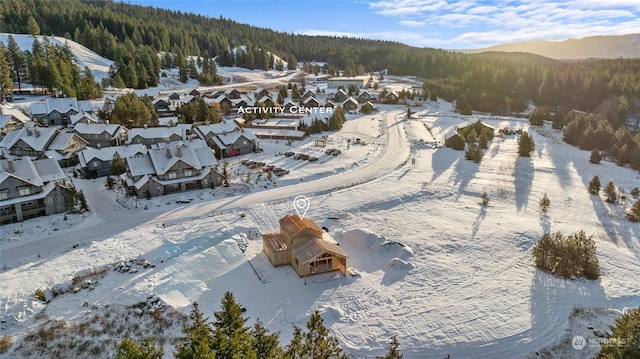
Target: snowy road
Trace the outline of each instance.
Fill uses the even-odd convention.
[[[290,199],[301,193],[311,197],[318,192],[325,192],[368,181],[389,174],[408,159],[410,148],[404,134],[402,122],[404,110],[391,110],[380,114],[386,122],[384,135],[386,146],[384,153],[370,164],[328,177],[320,179],[244,195],[240,195],[201,204],[194,204],[166,213],[154,211],[129,211],[115,204],[115,200],[104,191],[96,191],[89,187],[77,186],[84,192],[93,215],[101,220],[95,221],[88,221],[68,230],[39,241],[33,241],[3,250],[0,254],[0,263],[11,267],[34,259],[39,254],[45,258],[70,249],[74,244],[103,240],[117,235],[143,224],[166,223],[187,218],[196,218],[212,212],[226,211],[265,202],[277,202]],[[95,183],[83,182],[89,185],[95,185]]]

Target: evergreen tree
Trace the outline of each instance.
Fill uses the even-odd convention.
[[[185,83],[188,81],[188,76],[189,72],[185,58],[181,55],[178,59],[179,74],[179,78],[180,82]]]
[[[115,359],[160,359],[164,356],[164,351],[162,347],[157,348],[153,342],[152,338],[146,338],[141,345],[136,344],[135,342],[127,338],[125,338],[118,347],[116,354]]]
[[[610,327],[612,333],[608,335],[606,343],[601,344],[601,350],[596,359],[638,358],[640,358],[640,308],[636,308],[625,312],[620,317],[615,320],[615,325]]]
[[[489,203],[489,196],[487,192],[483,192],[481,196],[481,201],[483,205],[487,206]]]
[[[214,321],[213,342],[216,349],[216,359],[234,359],[238,358],[238,354],[241,354],[243,359],[256,359],[257,355],[253,347],[253,339],[250,327],[245,325],[247,320],[242,314],[242,307],[236,303],[234,297],[230,292],[226,292],[222,301],[222,310],[214,312]]]
[[[518,148],[518,152],[519,156],[528,157],[530,157],[535,147],[533,139],[531,135],[530,135],[525,131],[524,131],[521,136],[518,142],[519,147]]]
[[[293,359],[304,359],[309,358],[305,354],[303,346],[304,339],[303,336],[304,335],[302,329],[299,327],[294,325],[294,331],[293,336],[291,341],[285,348],[285,354],[286,358]]]
[[[414,112],[412,112],[410,107],[408,107],[407,110],[406,116],[407,118],[411,118],[411,117],[413,113]]]
[[[639,222],[640,220],[640,200],[637,200],[632,206],[630,210],[627,214],[627,219],[633,222]]]
[[[602,154],[601,156],[600,152],[597,147],[592,150],[590,158],[590,162],[595,164],[599,164],[600,163],[602,159]]]
[[[375,359],[402,359],[403,355],[399,353],[399,342],[396,336],[392,336],[389,342],[389,346],[387,348],[387,353],[383,356],[379,356]]]
[[[606,196],[605,201],[609,203],[615,203],[617,200],[617,194],[615,184],[611,181],[605,186],[604,191]]]
[[[184,325],[182,329],[183,337],[179,338],[175,348],[174,355],[176,359],[216,359],[212,337],[212,331],[208,321],[199,310],[197,302],[194,302],[192,311],[189,317],[189,323]]]
[[[124,81],[120,75],[121,74],[116,74],[115,78],[114,78],[112,86],[115,88],[125,88],[126,86],[126,84],[124,82]]]
[[[30,15],[27,21],[27,32],[31,35],[36,36],[40,34],[40,28],[36,20],[31,16]]]
[[[598,176],[594,176],[590,181],[588,187],[588,192],[592,195],[596,195],[599,193],[601,186],[601,184]]]
[[[15,40],[12,35],[9,35],[7,41],[7,52],[6,57],[10,64],[10,68],[13,69],[13,77],[18,84],[18,90],[21,91],[21,85],[22,81],[21,72],[26,60],[24,54]],[[2,70],[4,72],[9,71],[9,67]],[[13,81],[10,85],[13,86]]]
[[[13,80],[11,74],[9,62],[5,54],[5,50],[4,45],[0,42],[0,102],[4,101],[6,97],[12,93],[13,89]]]
[[[78,193],[78,196],[80,208],[82,210],[88,211],[89,209],[87,203],[86,198],[82,190],[76,193]]]
[[[254,325],[252,332],[252,346],[257,355],[257,359],[277,359],[284,358],[284,351],[280,346],[278,333],[269,334],[268,330],[258,320]],[[271,170],[267,175],[271,175]]]
[[[125,160],[122,158],[118,152],[115,152],[113,156],[111,168],[111,170],[114,175],[118,176],[126,172],[126,167]]]
[[[546,193],[545,193],[543,197],[539,202],[540,208],[543,212],[546,212],[548,209],[550,205],[550,201]]]
[[[638,187],[634,187],[630,192],[630,194],[634,199],[638,199],[640,196],[640,189]]]
[[[303,358],[310,358],[317,359],[321,358],[332,359],[346,359],[347,357],[339,346],[338,340],[329,333],[328,329],[324,326],[322,317],[318,311],[316,310],[311,316],[306,326],[308,331],[303,334],[302,355]]]

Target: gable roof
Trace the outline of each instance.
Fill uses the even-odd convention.
[[[45,115],[50,113],[55,110],[62,113],[67,113],[71,108],[77,111],[80,109],[79,104],[76,98],[52,98],[48,97],[50,98],[46,98],[45,102],[35,103],[31,106],[32,115]],[[89,105],[89,111],[93,110]],[[86,101],[83,105],[86,107]]]
[[[17,130],[10,131],[0,143],[0,148],[4,148],[11,149],[17,142],[21,140],[35,151],[44,151],[51,140],[55,137],[58,131],[55,127],[38,127],[31,123]]]
[[[69,115],[69,120],[72,125],[76,124],[80,121],[86,118],[88,123],[98,123],[98,118],[94,115],[84,112],[78,112],[80,113]]]
[[[99,148],[101,149],[92,148],[88,148],[79,153],[79,158],[80,164],[84,167],[95,158],[101,161],[108,161],[112,160],[114,155],[116,152],[123,158],[130,157],[139,154],[147,154],[147,147],[142,144],[131,144],[131,145],[107,147]]]
[[[148,153],[154,168],[157,175],[163,175],[178,162],[181,161],[194,168],[199,170],[205,167],[216,165],[217,161],[213,153],[204,140],[192,140],[188,141],[176,141],[168,143],[163,143],[157,144],[154,148],[150,149]]]
[[[240,128],[235,121],[221,121],[221,122],[214,124],[197,126],[197,130],[204,136],[211,133],[215,135],[219,134],[228,133],[236,131],[240,131]]]
[[[135,177],[142,175],[148,175],[156,173],[152,162],[148,154],[140,154],[125,158],[131,176]]]
[[[79,123],[74,126],[73,130],[78,133],[82,135],[82,134],[93,135],[97,135],[107,132],[111,137],[115,137],[123,127],[117,124],[100,124],[96,123],[92,124],[83,123]]]
[[[169,138],[173,135],[177,135],[184,139],[185,139],[186,135],[184,132],[184,127],[174,126],[176,127],[160,127],[138,128],[133,128],[128,131],[128,140],[130,141],[137,136],[147,139],[165,139]]]
[[[12,105],[7,103],[2,103],[4,104],[0,104],[0,114],[5,115],[10,115],[10,116],[18,121],[23,123],[23,124],[31,121],[31,119],[16,107]]]
[[[28,157],[23,157],[21,158],[12,160],[0,160],[0,183],[9,177],[13,177],[36,186],[43,186],[45,183],[67,178],[57,162],[52,159],[32,160]],[[11,166],[13,170],[10,169],[10,161],[11,161]]]
[[[55,137],[51,143],[49,144],[48,149],[60,151],[65,151],[73,140],[74,140],[80,144],[81,147],[86,147],[89,143],[76,134],[72,132],[59,132]],[[72,149],[72,152],[76,152],[82,148],[80,147]]]
[[[336,256],[347,258],[347,254],[334,242],[325,239],[323,234],[323,238],[315,237],[310,239],[293,249],[294,256],[300,262],[304,264],[311,262],[312,260],[325,253],[329,253]]]
[[[281,228],[285,231],[292,237],[294,237],[305,230],[309,228],[313,230],[318,232],[322,232],[318,225],[312,220],[308,218],[301,218],[297,215],[288,215],[280,219],[280,224]]]

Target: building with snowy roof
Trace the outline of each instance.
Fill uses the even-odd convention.
[[[33,160],[28,157],[23,157],[18,159],[8,160],[0,160],[0,212],[1,224],[19,222],[29,218],[59,213],[69,210],[69,186],[64,173],[58,163],[52,159]]]
[[[93,178],[112,175],[112,162],[115,154],[118,153],[119,156],[125,160],[129,157],[147,153],[148,151],[147,147],[141,144],[135,144],[131,145],[117,146],[99,148],[99,149],[90,147],[85,149],[78,154],[78,161],[85,174],[88,178]]]
[[[150,149],[147,154],[134,156],[127,158],[127,174],[122,176],[131,193],[141,196],[156,196],[176,192],[215,187],[223,185],[223,176],[216,171],[217,161],[213,153],[204,140],[196,139],[190,140],[156,144]]]

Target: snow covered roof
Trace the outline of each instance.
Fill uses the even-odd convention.
[[[73,125],[76,124],[86,118],[86,122],[91,123],[98,123],[99,119],[94,115],[84,112],[80,112],[76,114],[74,114],[69,116],[70,123]]]
[[[248,131],[235,131],[237,132],[226,133],[220,134],[216,136],[220,141],[222,143],[227,146],[234,144],[239,138],[244,137],[249,141],[253,141],[257,140],[256,136],[252,132]]]
[[[35,103],[31,105],[32,115],[45,115],[50,113],[55,110],[62,113],[66,113],[71,109],[80,110],[79,104],[76,98],[52,98],[48,97],[50,98],[46,98],[45,102]],[[86,101],[83,101],[83,108],[87,106]],[[89,101],[89,111],[92,111]]]
[[[240,131],[239,126],[233,121],[223,121],[215,124],[205,125],[201,125],[197,127],[197,131],[198,130],[202,136],[206,136],[208,134],[219,134],[228,133],[236,131]]]
[[[16,107],[12,105],[7,103],[2,103],[4,104],[0,104],[0,114],[5,115],[9,115],[13,118],[23,123],[26,123],[31,121],[31,119]]]
[[[183,126],[177,126],[173,127],[161,127],[139,128],[133,128],[128,131],[128,140],[130,141],[134,138],[138,136],[147,139],[164,139],[169,138],[173,135],[177,135],[184,139],[185,139],[185,134]]]
[[[88,148],[82,151],[79,155],[79,159],[83,167],[94,158],[103,161],[107,161],[112,160],[114,155],[116,152],[123,158],[127,158],[139,154],[147,154],[147,147],[142,144],[131,144],[131,145],[107,147],[98,149],[94,148]]]
[[[11,148],[20,140],[24,141],[31,148],[36,151],[44,151],[52,139],[57,134],[58,130],[53,127],[37,127],[32,124],[28,124],[18,130],[10,131],[0,143],[0,148]]]
[[[86,141],[74,133],[72,132],[59,132],[51,142],[47,149],[59,151],[71,150],[71,152],[76,152],[89,144]],[[74,147],[72,140],[76,140],[81,146],[75,146],[77,148],[69,148],[70,146]]]
[[[73,130],[79,134],[98,135],[106,132],[114,138],[122,128],[122,126],[115,124],[105,124],[93,123],[89,124],[85,123],[79,123],[74,126]]]
[[[152,161],[148,154],[139,154],[141,155],[136,155],[126,158],[127,165],[129,169],[131,176],[136,177],[141,175],[145,175],[154,174],[155,172]]]
[[[180,99],[180,102],[184,104],[186,104],[190,102],[195,99],[195,96],[191,95],[186,95]]]
[[[66,178],[66,177],[56,160],[52,159],[31,160],[29,157],[22,157],[22,158],[11,160],[0,160],[0,166],[2,170],[0,173],[0,183],[9,177],[13,177],[36,186],[42,186],[48,182]]]
[[[162,144],[162,146],[158,146],[149,150],[149,156],[157,175],[163,175],[178,162],[181,161],[194,168],[199,170],[203,168],[217,164],[215,157],[212,151],[208,148],[203,140],[192,140],[187,142],[179,141]]]

